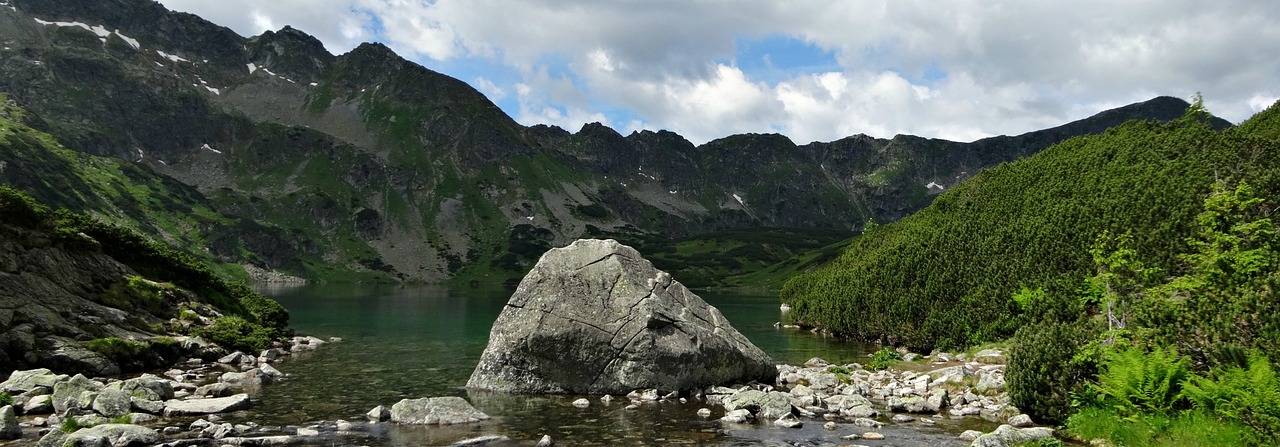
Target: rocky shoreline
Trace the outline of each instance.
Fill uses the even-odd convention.
[[[298,336],[254,356],[236,351],[209,363],[195,356],[160,374],[145,374],[129,378],[89,378],[83,375],[57,374],[48,369],[16,370],[0,386],[11,402],[0,409],[0,439],[18,439],[20,444],[31,440],[38,446],[89,445],[93,446],[164,445],[176,446],[225,445],[224,437],[270,431],[254,425],[238,426],[220,422],[223,414],[250,408],[252,395],[287,376],[271,365],[290,356],[313,351],[337,339],[324,340],[308,336]],[[182,427],[173,424],[204,416]],[[239,445],[266,445],[244,440]]]
[[[387,434],[387,424],[430,425],[471,424],[490,418],[459,397],[406,399],[390,407],[380,406],[367,413],[368,421],[327,420],[302,426],[266,426],[250,422],[235,424],[226,421],[228,413],[248,408],[253,394],[278,380],[288,380],[272,365],[293,353],[315,350],[326,342],[315,337],[296,337],[289,346],[267,350],[255,356],[237,352],[208,363],[195,360],[159,375],[146,374],[128,379],[98,379],[53,374],[47,370],[15,371],[0,387],[14,397],[13,405],[0,410],[1,433],[21,433],[18,445],[108,445],[112,446],[153,445],[173,446],[375,444]],[[693,393],[648,389],[636,390],[625,396],[605,395],[579,398],[568,404],[578,406],[624,404],[627,410],[673,402],[702,406],[696,416],[719,424],[724,432],[772,427],[795,428],[817,425],[840,441],[798,440],[788,445],[882,445],[895,439],[884,428],[929,426],[947,420],[977,418],[1006,424],[988,434],[969,430],[956,439],[980,447],[1004,446],[1054,435],[1050,428],[1032,427],[1031,420],[1011,405],[1005,390],[1000,351],[984,351],[965,363],[948,354],[937,354],[901,364],[905,368],[870,371],[857,364],[833,365],[815,357],[803,365],[779,365],[776,382],[711,387]],[[490,434],[456,441],[454,445],[555,445],[550,435],[534,440]]]

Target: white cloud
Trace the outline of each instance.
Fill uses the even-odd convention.
[[[484,77],[478,77],[473,80],[472,85],[487,96],[491,101],[496,102],[504,99],[507,95],[506,91],[491,81]]]
[[[213,22],[231,29],[244,36],[258,35],[266,31],[276,31],[286,25],[305,31],[321,40],[329,51],[336,53],[346,52],[362,42],[374,40],[370,16],[355,5],[355,0],[275,0],[269,1],[247,0],[160,0],[162,4],[169,9],[193,13]]]
[[[168,7],[195,12],[247,35],[286,23],[313,34],[338,53],[374,36],[409,58],[429,63],[476,57],[507,66],[523,86],[475,83],[493,99],[514,91],[519,109],[515,117],[528,125],[543,120],[573,130],[587,120],[607,122],[609,117],[631,130],[637,123],[673,130],[699,142],[736,132],[783,132],[797,141],[831,140],[859,132],[885,137],[898,133],[967,140],[999,133],[1020,133],[1080,118],[1104,109],[1164,94],[1185,97],[1201,91],[1211,112],[1238,122],[1275,98],[1280,69],[1280,2],[1175,0],[1032,2],[1012,0],[794,0],[611,1],[587,0],[330,0],[224,1],[162,0]],[[769,83],[735,64],[735,41],[785,35],[831,51],[839,65]],[[508,79],[512,76],[480,76],[484,79]]]

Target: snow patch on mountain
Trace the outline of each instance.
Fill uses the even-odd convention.
[[[173,62],[190,62],[183,58],[176,55],[169,54],[159,50],[155,51],[162,57],[168,59]]]
[[[119,30],[109,31],[104,26],[98,25],[91,26],[81,22],[73,22],[45,21],[38,18],[33,18],[37,23],[47,26],[51,25],[61,27],[79,27],[95,34],[104,44],[110,35],[115,34],[135,49],[140,49],[140,43],[136,40],[119,32]],[[0,6],[7,6],[14,8],[6,3],[0,3]]]

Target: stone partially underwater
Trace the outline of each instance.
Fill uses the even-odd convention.
[[[769,383],[778,375],[773,360],[730,325],[723,315],[666,273],[658,270],[634,249],[612,240],[579,240],[568,246],[547,251],[520,284],[493,326],[488,344],[466,387],[471,389],[523,393],[619,394],[645,388],[672,391],[694,390],[718,384],[758,381]]]

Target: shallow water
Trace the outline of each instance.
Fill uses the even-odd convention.
[[[548,433],[561,445],[768,445],[784,440],[808,445],[823,442],[847,444],[838,437],[864,429],[821,430],[822,420],[806,421],[806,427],[797,431],[761,426],[727,426],[715,420],[723,409],[700,402],[647,404],[629,411],[624,398],[607,405],[593,397],[591,406],[582,410],[569,404],[579,396],[531,397],[469,392],[463,388],[484,349],[490,328],[511,293],[504,289],[450,289],[438,286],[313,285],[261,290],[290,309],[291,323],[299,332],[324,338],[341,336],[345,341],[327,345],[317,352],[296,356],[276,366],[291,377],[263,391],[250,411],[239,417],[271,425],[301,425],[322,420],[364,420],[364,413],[378,405],[389,406],[401,399],[450,395],[463,396],[494,419],[483,423],[456,427],[417,427],[379,426],[375,445],[445,445],[470,437],[500,433],[522,442],[533,442]],[[865,360],[868,345],[822,337],[806,331],[774,328],[775,322],[786,321],[775,295],[705,292],[698,294],[721,310],[731,324],[779,363],[798,364],[816,356],[837,364]],[[886,441],[856,441],[864,445],[966,445],[954,436],[965,427],[951,421],[932,426],[920,425],[882,428]],[[694,413],[703,406],[713,409],[713,419],[702,420]]]

